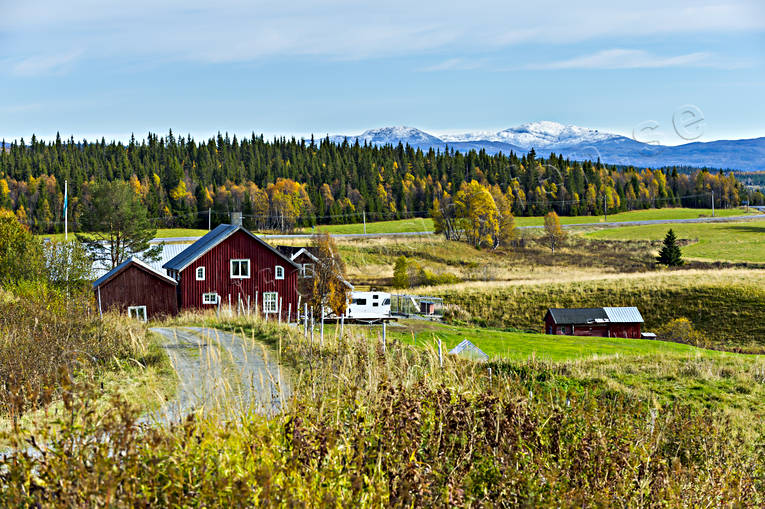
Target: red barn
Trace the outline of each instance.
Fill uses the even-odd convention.
[[[605,307],[603,308],[549,308],[545,317],[545,330],[547,334],[585,336],[630,338],[641,338],[641,327],[643,319],[637,307]]]
[[[131,257],[96,280],[93,284],[96,300],[101,312],[116,309],[122,311],[127,311],[130,316],[146,321],[147,319],[165,315],[173,315],[177,313],[176,282],[170,278],[137,259]]]
[[[163,265],[169,276],[178,282],[178,305],[180,309],[207,309],[230,304],[232,309],[246,309],[248,300],[253,310],[256,302],[260,312],[274,316],[281,310],[282,317],[286,317],[289,309],[295,316],[298,302],[297,280],[300,267],[289,258],[239,225],[221,224]]]

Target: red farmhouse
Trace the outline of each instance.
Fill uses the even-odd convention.
[[[105,274],[94,282],[93,286],[97,303],[101,312],[105,312],[111,309],[126,310],[130,316],[145,321],[150,318],[165,315],[173,315],[177,313],[176,281],[139,260],[131,257]]]
[[[641,338],[641,326],[643,319],[637,307],[605,307],[603,308],[549,308],[545,317],[545,330],[546,334],[607,337],[630,338]]]
[[[239,225],[221,224],[163,265],[169,276],[178,282],[178,309],[204,309],[231,305],[232,310],[246,308],[248,302],[253,308],[257,302],[260,312],[274,316],[281,311],[282,317],[286,318],[289,309],[294,317],[297,311],[297,283],[299,267],[287,257]]]

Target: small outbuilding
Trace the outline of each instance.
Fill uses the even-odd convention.
[[[637,307],[603,307],[601,308],[549,308],[545,316],[545,330],[546,334],[585,336],[629,338],[637,339],[641,338],[641,328],[644,321]]]
[[[136,258],[131,257],[102,276],[93,283],[95,296],[100,312],[116,309],[127,313],[132,317],[145,321],[152,317],[174,315],[178,311],[176,281]]]

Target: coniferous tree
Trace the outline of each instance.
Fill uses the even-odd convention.
[[[667,233],[663,242],[663,245],[657,257],[657,263],[670,267],[674,267],[683,265],[684,261],[682,258],[681,250],[677,243],[677,239],[672,229],[670,229]]]

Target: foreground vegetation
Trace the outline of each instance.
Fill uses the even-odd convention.
[[[723,411],[735,401],[712,401],[709,405],[652,395],[650,391],[624,390],[629,382],[609,379],[607,372],[617,366],[599,361],[553,364],[536,361],[477,364],[446,356],[442,367],[436,352],[391,341],[383,351],[380,342],[350,333],[341,338],[326,335],[323,345],[303,339],[297,330],[259,322],[216,323],[280,345],[281,360],[298,370],[294,399],[284,412],[268,417],[253,413],[223,420],[216,414],[196,413],[170,427],[139,424],[137,413],[118,401],[107,415],[96,418],[88,409],[89,390],[73,388],[65,403],[68,417],[61,430],[30,443],[23,431],[14,436],[19,451],[8,455],[1,471],[0,500],[4,505],[171,506],[444,506],[485,504],[563,506],[603,505],[684,507],[690,505],[754,507],[765,502],[762,453],[755,445],[765,436],[758,420],[743,426],[740,418],[750,414]],[[642,366],[640,355],[625,373],[634,376],[717,377],[751,389],[755,398],[763,385],[761,361],[748,357],[720,361],[683,355],[657,358]]]

